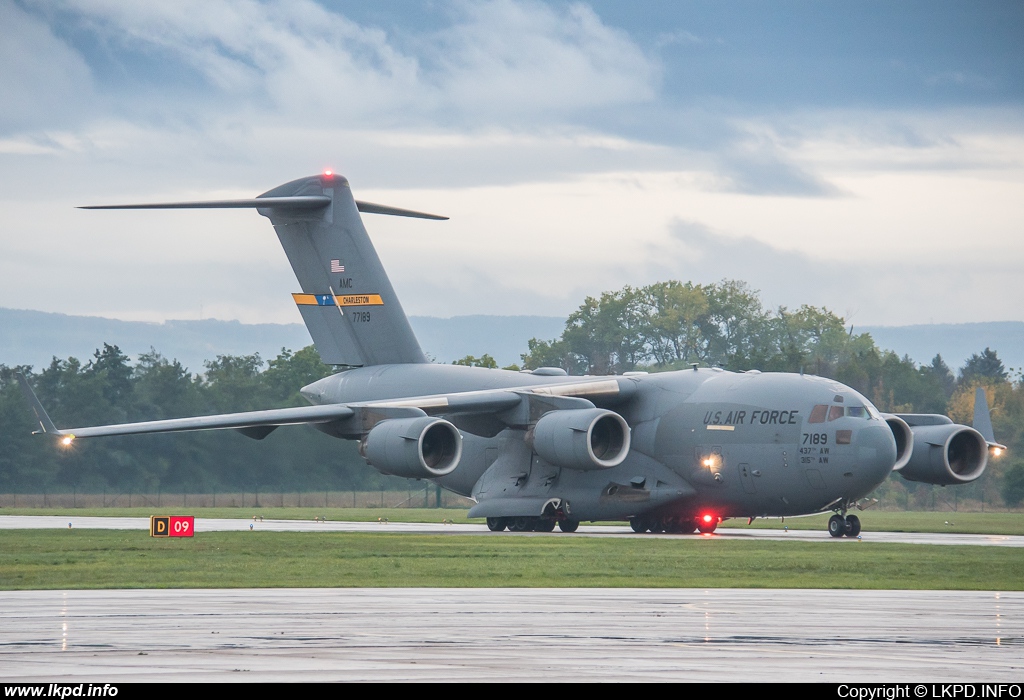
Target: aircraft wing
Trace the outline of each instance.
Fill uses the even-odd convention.
[[[529,413],[530,406],[540,401],[554,409],[583,404],[593,406],[585,397],[612,396],[623,393],[617,379],[598,379],[594,381],[486,390],[372,401],[296,407],[77,428],[56,428],[23,374],[17,374],[18,380],[40,426],[36,433],[62,438],[67,442],[79,438],[136,434],[225,429],[235,429],[252,438],[261,439],[281,425],[338,423],[340,433],[354,436],[364,434],[380,420],[402,416],[488,414],[506,413],[505,423],[518,425]]]
[[[633,385],[627,379],[626,389],[616,378],[595,378],[594,381],[573,382],[492,389],[354,403],[351,406],[389,408],[410,407],[422,409],[427,414],[451,414],[496,412],[514,408],[523,403],[524,399],[534,398],[542,399],[550,396],[551,400],[594,397],[608,397],[628,394]]]
[[[219,429],[237,429],[253,437],[262,437],[280,425],[329,422],[352,417],[355,412],[347,406],[340,404],[320,406],[311,406],[233,413],[111,425],[75,428],[57,429],[22,374],[18,374],[18,379],[40,425],[39,433],[72,439],[88,437]]]

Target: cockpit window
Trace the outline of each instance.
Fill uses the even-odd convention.
[[[810,414],[808,419],[808,423],[823,423],[825,422],[828,409],[828,406],[824,405],[815,405]]]
[[[831,422],[845,416],[863,419],[881,419],[880,414],[869,404],[868,406],[854,405],[849,406],[823,405],[818,404],[813,407],[808,418],[808,423],[823,423],[827,421]]]

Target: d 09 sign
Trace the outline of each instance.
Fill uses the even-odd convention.
[[[152,537],[194,537],[194,516],[151,516],[151,524],[150,533]]]

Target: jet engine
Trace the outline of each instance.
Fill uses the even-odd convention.
[[[911,459],[914,446],[914,434],[911,428],[907,422],[899,416],[892,414],[882,414],[882,417],[893,433],[896,445],[896,462],[893,467],[893,471],[899,471],[903,469]]]
[[[611,411],[597,408],[559,410],[548,412],[541,417],[533,428],[533,449],[542,458],[553,465],[580,470],[598,470],[614,467],[622,463],[630,449],[630,428],[621,416]]]
[[[908,462],[897,471],[906,479],[937,485],[949,485],[967,483],[979,478],[984,472],[988,459],[988,446],[984,437],[972,427],[950,423],[939,425],[913,426],[913,451]]]
[[[462,436],[453,424],[443,419],[426,416],[391,419],[382,421],[373,427],[360,444],[360,451],[368,463],[384,473],[409,478],[434,478],[449,474],[458,466],[462,452]]]

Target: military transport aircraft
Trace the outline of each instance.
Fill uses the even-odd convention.
[[[520,372],[428,363],[362,223],[360,212],[434,219],[443,217],[355,200],[346,178],[329,172],[280,185],[255,199],[89,207],[95,209],[254,208],[272,222],[302,290],[293,296],[323,362],[338,366],[339,372],[300,389],[311,406],[70,429],[57,429],[22,376],[21,383],[43,433],[69,445],[74,439],[129,434],[230,428],[260,440],[282,425],[307,424],[331,436],[358,441],[363,458],[382,473],[430,481],[475,501],[469,517],[485,517],[490,530],[573,532],[581,521],[627,519],[637,532],[712,533],[721,520],[834,512],[827,526],[833,537],[857,536],[862,525],[851,511],[895,470],[907,479],[941,485],[967,484],[983,474],[991,451],[1006,449],[995,441],[984,392],[977,394],[974,426],[957,425],[944,415],[883,415],[860,393],[834,380],[809,375],[705,368],[652,374],[631,372],[621,376],[568,376],[559,367]]]

